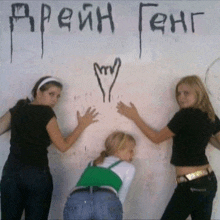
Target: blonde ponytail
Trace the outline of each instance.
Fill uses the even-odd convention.
[[[108,156],[105,150],[101,152],[99,156],[100,157],[98,157],[94,160],[93,165],[96,166],[98,164],[104,163],[103,162],[106,156],[107,157]]]

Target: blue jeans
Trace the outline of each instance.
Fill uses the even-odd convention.
[[[65,205],[64,212],[64,220],[75,220],[73,219],[80,220],[122,220],[122,213],[123,215],[122,205],[119,199],[115,193],[105,190],[101,189],[93,192],[86,191],[74,192],[69,196]]]
[[[193,220],[210,220],[211,218],[213,201],[217,190],[217,180],[214,171],[208,175],[194,180],[178,184],[172,197],[166,208],[161,220],[185,220],[190,214],[192,219]]]
[[[13,171],[4,166],[3,173],[1,183],[1,210],[2,220],[20,220],[24,209],[25,211],[25,220],[47,220],[48,218],[49,211],[51,200],[53,187],[52,178],[48,168],[43,169],[35,167],[25,167],[19,170]]]

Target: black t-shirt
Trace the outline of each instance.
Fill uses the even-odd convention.
[[[176,113],[167,126],[175,135],[173,138],[173,147],[172,152],[171,163],[176,166],[198,166],[208,164],[207,158],[205,154],[205,149],[212,135],[217,133],[220,129],[220,121],[217,115],[214,123],[208,117],[207,113],[203,112],[199,109],[189,108],[185,108]]]
[[[16,106],[9,110],[11,114],[11,137],[10,144],[11,144],[9,157],[8,160],[8,164],[14,165],[18,163],[20,164],[31,165],[42,167],[47,167],[48,163],[47,152],[48,154],[47,148],[51,143],[49,136],[47,132],[46,127],[51,118],[55,116],[55,114],[51,107],[42,105],[35,105],[27,104],[18,107]]]

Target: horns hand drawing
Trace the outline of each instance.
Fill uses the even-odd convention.
[[[121,64],[121,59],[119,58],[115,58],[115,60],[113,66],[99,66],[99,64],[98,63],[94,63],[94,69],[96,77],[97,77],[98,83],[102,92],[103,96],[103,102],[105,102],[106,94],[108,94],[108,99],[110,103],[111,101],[111,92],[117,78]]]

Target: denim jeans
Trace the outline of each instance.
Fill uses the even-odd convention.
[[[161,220],[185,220],[190,214],[192,219],[193,220],[210,220],[211,218],[213,201],[217,190],[217,180],[214,171],[208,175],[194,180],[178,184],[172,197],[166,208]]]
[[[13,171],[4,166],[3,173],[1,183],[1,210],[2,220],[20,220],[24,209],[25,211],[25,220],[47,220],[48,218],[49,211],[51,200],[53,187],[52,178],[48,168],[43,169],[35,167],[25,167],[19,170]]]
[[[63,216],[64,216],[64,220],[75,220],[73,219],[80,220],[122,220],[122,216],[123,212],[122,209],[122,205],[119,199],[115,193],[107,191],[103,191],[102,190],[93,192],[86,191],[78,192],[74,192],[69,196],[65,205]]]

